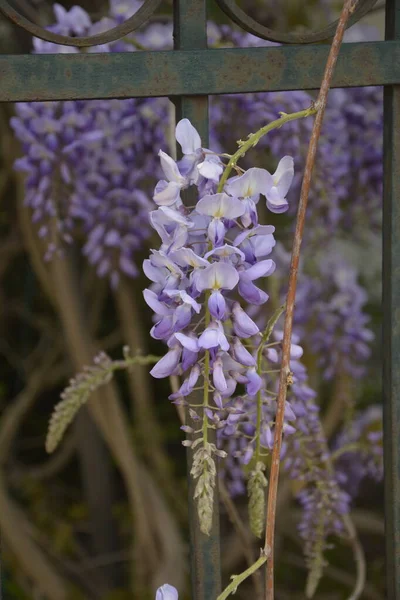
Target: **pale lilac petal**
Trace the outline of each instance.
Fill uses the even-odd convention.
[[[245,257],[242,251],[235,247],[228,244],[224,245],[209,251],[205,255],[206,260],[211,256],[217,256],[223,259],[228,259],[233,255],[237,255],[240,259],[244,261]]]
[[[276,265],[274,261],[270,259],[264,260],[257,263],[248,269],[246,271],[246,276],[252,281],[253,281],[261,277],[269,276],[275,271]]]
[[[227,385],[225,377],[223,371],[223,364],[221,358],[218,357],[213,364],[213,382],[215,387],[219,392],[224,393],[227,389]]]
[[[164,584],[163,586],[159,587],[156,593],[156,597],[155,600],[178,600],[178,592],[175,587],[172,586],[168,584]]]
[[[250,353],[243,345],[238,338],[234,338],[233,342],[231,344],[231,350],[233,358],[238,362],[243,365],[248,366],[254,366],[256,363],[255,359]]]
[[[290,358],[295,360],[300,359],[303,354],[303,348],[299,345],[295,344],[291,344],[290,351]]]
[[[183,348],[181,365],[183,373],[184,372],[196,363],[198,359],[198,352],[193,352],[187,349],[188,348]]]
[[[180,173],[177,165],[175,161],[167,154],[160,149],[159,154],[162,169],[166,177],[169,182],[174,182],[182,186],[185,184],[185,180]]]
[[[211,315],[215,318],[219,320],[223,320],[225,316],[226,310],[226,302],[223,296],[220,291],[214,291],[210,296],[208,301],[208,305]]]
[[[230,346],[230,345],[223,331],[220,331],[219,334],[219,344],[221,349],[226,352],[229,350]]]
[[[186,291],[182,290],[165,290],[166,295],[172,298],[180,299],[184,303],[189,305],[197,313],[199,313],[201,309],[201,305],[194,300]]]
[[[216,406],[222,410],[223,408],[223,406],[222,397],[220,393],[216,391],[213,395],[213,399]]]
[[[218,182],[220,176],[223,170],[223,166],[221,162],[218,157],[207,155],[204,161],[198,164],[198,170],[201,175],[207,179]]]
[[[150,332],[151,337],[162,340],[166,339],[172,334],[174,330],[174,326],[173,315],[165,316],[153,326]]]
[[[198,352],[200,344],[199,343],[197,339],[197,338],[181,333],[175,333],[175,337],[180,343],[183,347],[192,352]]]
[[[167,206],[160,206],[158,210],[162,213],[165,218],[167,222],[173,223],[177,223],[185,226],[189,228],[193,227],[193,223],[190,221],[183,215],[178,211],[174,209]]]
[[[195,268],[205,266],[205,267],[209,266],[209,262],[203,258],[197,255],[192,249],[188,248],[181,248],[170,255],[172,260],[180,266],[191,266]]]
[[[206,289],[212,289],[216,290],[221,289],[233,289],[237,284],[239,280],[239,275],[236,269],[231,264],[223,262],[217,262],[202,270],[199,274],[196,281],[196,286],[199,291],[202,291]]]
[[[179,363],[180,358],[182,350],[176,347],[172,349],[162,358],[155,365],[150,372],[151,375],[156,378],[162,378],[167,377],[173,374]]]
[[[190,305],[185,303],[176,307],[174,314],[174,328],[176,332],[187,327],[190,323],[192,319],[192,311]]]
[[[224,333],[222,325],[216,322],[212,322],[204,331],[201,335],[198,341],[200,347],[207,349],[215,348],[219,347],[225,351],[229,350],[229,343]]]
[[[273,435],[270,427],[266,425],[264,425],[264,427],[261,433],[261,444],[266,448],[272,449],[273,447],[273,441],[274,437]]]
[[[295,433],[296,431],[295,427],[292,426],[287,423],[284,423],[283,428],[283,433],[284,433],[288,435]]]
[[[246,374],[248,381],[246,385],[246,390],[249,395],[252,396],[256,395],[259,390],[261,389],[263,382],[262,378],[257,374],[255,367],[248,369]]]
[[[254,237],[255,236],[266,236],[274,233],[275,230],[275,226],[264,226],[260,225],[252,229],[244,231],[239,234],[235,239],[233,243],[234,247],[240,245],[245,239]]]
[[[259,235],[252,238],[252,241],[256,258],[261,258],[270,254],[273,248],[276,244],[276,240],[272,234],[270,235]]]
[[[225,193],[219,193],[217,194],[204,196],[196,205],[196,211],[200,214],[211,216],[215,218],[221,218],[234,219],[242,215],[245,209],[243,204],[239,199],[229,196]]]
[[[287,211],[289,205],[287,200],[283,197],[281,195],[276,187],[272,187],[266,195],[267,201],[267,206],[270,211],[274,213],[279,214]]]
[[[147,278],[156,283],[161,283],[165,280],[165,276],[166,270],[161,267],[155,266],[151,263],[150,259],[145,259],[143,263],[143,270]]]
[[[143,294],[144,298],[149,307],[156,313],[163,316],[170,315],[172,310],[163,303],[159,301],[157,296],[154,292],[149,289],[144,289]]]
[[[293,180],[294,174],[294,162],[292,156],[284,156],[280,161],[278,165],[277,169],[273,175],[273,184],[278,190],[280,195],[284,198],[287,194],[289,190]]]
[[[267,351],[267,359],[276,364],[279,362],[279,357],[276,348],[268,348]]]
[[[237,386],[237,382],[231,377],[227,377],[226,380],[227,386],[227,390],[223,393],[222,394],[223,398],[228,398],[232,396],[235,392]]]
[[[233,178],[226,183],[225,188],[230,194],[239,198],[243,198],[257,196],[261,193],[265,195],[268,190],[273,186],[273,179],[271,174],[267,170],[255,167],[246,171],[243,175]]]
[[[259,288],[254,285],[251,280],[247,279],[245,271],[240,274],[240,282],[239,280],[238,290],[241,296],[248,302],[253,305],[259,306],[265,303],[269,298],[268,294]]]
[[[175,273],[182,277],[183,273],[179,267],[162,251],[152,251],[150,259],[152,264],[157,267],[166,267],[171,273]]]
[[[175,135],[176,139],[180,145],[182,149],[183,154],[193,154],[197,150],[201,148],[201,140],[200,136],[197,131],[188,119],[186,118],[180,120],[176,126]]]
[[[237,335],[242,338],[250,337],[254,335],[259,332],[259,328],[257,326],[252,320],[244,311],[241,307],[239,303],[235,302],[233,306],[232,313],[234,330]]]
[[[205,349],[209,349],[218,347],[219,343],[219,333],[216,328],[207,327],[204,331],[200,336],[198,342],[199,346]]]
[[[170,400],[174,400],[180,397],[184,397],[189,395],[193,390],[193,389],[196,384],[201,373],[200,367],[196,364],[191,370],[188,378],[185,379],[182,384],[178,391],[170,395],[169,398]]]
[[[254,452],[254,448],[253,447],[249,445],[246,449],[241,460],[242,463],[246,465],[249,464],[250,461],[253,456]]]
[[[244,208],[244,213],[241,217],[241,222],[245,228],[249,228],[252,225],[257,227],[258,221],[258,216],[257,212],[256,205],[253,199],[249,198],[242,199],[242,201]]]
[[[209,239],[214,246],[221,246],[223,243],[225,237],[226,229],[223,223],[220,219],[212,219],[208,227],[207,234]]]
[[[154,191],[153,199],[156,204],[160,206],[171,206],[180,199],[180,193],[181,187],[178,182],[173,181],[167,182],[164,180],[160,180],[157,184]]]

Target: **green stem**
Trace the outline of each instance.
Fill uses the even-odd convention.
[[[269,320],[261,338],[260,344],[257,351],[257,372],[261,377],[262,371],[262,360],[264,347],[268,342],[274,328],[277,322],[285,309],[285,305],[282,305],[275,311]],[[255,463],[259,462],[261,450],[261,432],[262,410],[262,390],[260,390],[257,395],[257,410],[256,433]]]
[[[239,149],[232,155],[223,173],[219,183],[217,191],[218,193],[222,192],[225,184],[232,170],[235,166],[240,158],[246,154],[246,152],[256,145],[262,137],[274,129],[280,127],[286,123],[295,120],[308,117],[317,113],[317,110],[313,104],[308,108],[291,114],[281,113],[280,118],[263,127],[255,133],[250,135],[247,140],[243,142],[241,140]]]
[[[217,600],[226,600],[230,595],[235,593],[239,585],[262,566],[267,560],[267,555],[263,553],[256,562],[247,569],[240,574],[231,577],[232,581],[225,589],[217,598]]]
[[[205,350],[204,375],[203,409],[203,442],[205,447],[208,441],[208,417],[206,412],[206,408],[208,408],[209,402],[209,387],[210,365],[210,354],[209,350]],[[207,328],[210,323],[211,317],[208,305],[209,295],[210,297],[210,292],[208,291],[206,292],[205,303],[206,308],[205,319],[205,327]]]

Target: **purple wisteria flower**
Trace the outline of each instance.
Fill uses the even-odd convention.
[[[205,403],[200,411],[191,405],[192,417],[203,422],[202,438],[192,443],[195,451],[192,473],[198,481],[195,494],[197,498],[202,529],[207,533],[212,525],[212,489],[214,485],[215,467],[212,455],[219,452],[206,438],[209,426],[235,430],[235,420],[241,414],[240,399],[234,396],[238,384],[244,386],[247,397],[254,399],[265,386],[264,374],[257,371],[254,353],[261,342],[259,328],[246,311],[247,301],[260,306],[268,300],[268,294],[255,285],[274,273],[276,263],[268,257],[274,246],[274,227],[258,224],[257,205],[263,195],[270,210],[280,212],[287,207],[286,195],[293,177],[293,160],[287,156],[282,159],[274,176],[264,169],[251,169],[238,177],[231,177],[220,190],[219,180],[224,168],[220,158],[210,150],[202,148],[199,134],[186,118],[176,126],[176,137],[182,148],[183,158],[177,163],[163,151],[159,155],[165,178],[156,185],[153,198],[158,207],[150,216],[151,224],[161,237],[160,249],[151,251],[150,257],[143,262],[144,272],[153,283],[144,293],[145,300],[155,313],[155,323],[150,335],[166,342],[169,350],[150,372],[155,378],[162,378],[172,375],[183,375],[183,382],[179,391],[171,396],[172,401],[190,405],[188,398],[202,374],[205,391]],[[197,186],[198,200],[194,207],[185,207],[181,194],[190,186]],[[264,436],[269,436],[263,420]]]

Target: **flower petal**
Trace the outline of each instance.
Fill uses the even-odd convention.
[[[163,586],[159,587],[156,593],[156,597],[155,600],[178,600],[178,593],[175,587],[172,586],[168,584],[164,584]]]
[[[180,343],[183,347],[192,352],[198,352],[199,348],[199,343],[197,339],[197,338],[181,333],[175,333],[175,337]]]
[[[201,140],[200,136],[195,128],[187,118],[185,118],[180,120],[176,126],[175,135],[176,139],[180,145],[182,149],[183,154],[193,154],[197,150],[201,148]]]
[[[290,156],[286,156],[281,159],[275,172],[272,177],[273,177],[273,184],[278,190],[282,198],[286,196],[289,190],[293,180],[294,174],[294,159]]]
[[[208,301],[208,305],[211,315],[215,318],[219,320],[224,319],[226,310],[226,302],[223,296],[220,291],[213,291]]]
[[[257,326],[247,314],[243,310],[238,302],[235,302],[232,309],[232,315],[235,333],[240,337],[245,338],[250,337],[254,335],[259,332],[259,328]]]
[[[242,215],[245,210],[243,203],[237,198],[229,196],[225,193],[220,193],[216,194],[203,196],[196,206],[196,211],[200,214],[211,216],[215,218],[223,218],[234,219]]]
[[[267,170],[255,167],[247,170],[243,175],[229,179],[225,187],[229,194],[231,194],[239,198],[243,198],[257,196],[261,193],[265,195],[268,190],[273,186],[273,179],[271,174]]]
[[[149,289],[144,289],[143,294],[144,298],[149,307],[157,314],[164,316],[170,315],[172,313],[172,309],[167,306],[163,303],[158,300],[158,296],[153,291]]]
[[[178,183],[181,187],[185,182],[185,180],[180,173],[177,165],[175,161],[167,154],[160,149],[159,154],[162,169],[168,181]]]
[[[169,351],[166,355],[159,360],[149,373],[156,378],[163,378],[171,375],[175,370],[179,363],[180,357],[182,352],[181,348],[175,347]]]
[[[260,261],[245,271],[247,277],[252,281],[253,281],[261,277],[269,276],[275,271],[276,265],[274,261],[270,259],[266,260]]]
[[[237,284],[239,280],[239,275],[236,269],[231,264],[223,262],[216,262],[218,263],[213,263],[208,267],[202,270],[199,274],[196,281],[196,286],[199,291],[202,291],[206,289],[212,289],[216,290],[221,289],[233,289]]]

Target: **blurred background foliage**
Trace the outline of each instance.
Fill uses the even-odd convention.
[[[146,335],[151,326],[151,316],[142,299],[141,290],[147,285],[143,278],[123,281],[115,295],[71,247],[66,258],[54,257],[50,264],[42,261],[43,252],[23,202],[24,190],[21,174],[14,171],[13,162],[22,152],[8,123],[15,107],[1,104],[0,111],[0,293],[2,309],[0,319],[0,523],[2,547],[4,599],[11,600],[116,600],[153,598],[155,587],[167,581],[179,587],[182,598],[188,598],[188,533],[186,491],[186,461],[175,407],[166,400],[169,391],[163,382],[149,380],[141,366],[129,376],[119,375],[113,384],[95,395],[92,404],[103,408],[106,417],[96,414],[97,427],[88,411],[83,409],[58,452],[49,457],[43,448],[49,417],[67,381],[102,348],[116,358],[125,342],[137,351],[160,353],[163,349]],[[382,486],[364,481],[353,514],[367,556],[368,580],[363,597],[372,600],[384,598],[383,568],[384,564]],[[300,541],[295,525],[297,508],[286,485],[278,515],[277,548],[278,599],[304,598],[305,570]],[[247,0],[239,3],[259,20],[277,29],[314,28],[329,21],[338,9],[333,1],[273,0],[269,1]],[[336,381],[336,385],[356,385],[359,407],[377,403],[381,396],[379,335],[380,315],[378,281],[367,308],[377,335],[366,376],[356,382]],[[354,580],[351,551],[342,545],[330,551],[330,563],[316,597],[324,600],[346,598]],[[229,500],[222,504],[222,551],[224,579],[246,567],[243,543],[230,519]],[[29,36],[0,18],[0,53],[29,53],[33,45]],[[46,26],[54,20],[51,0],[14,0],[14,6],[29,18]],[[108,13],[108,4],[99,0],[83,0],[79,3],[95,20]],[[335,408],[330,402],[332,381],[321,386],[321,404],[334,416]],[[209,0],[210,19],[221,24],[227,21],[215,3]],[[237,598],[256,598],[251,581],[238,591]],[[379,9],[367,20],[382,30],[383,10]],[[237,510],[246,523],[245,500],[238,499]],[[171,2],[164,2],[162,13],[171,16]],[[310,360],[308,366],[312,377],[318,367]],[[362,264],[364,260],[363,249],[355,259]],[[254,552],[258,542],[250,540]],[[61,2],[67,8],[75,2]]]

